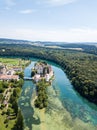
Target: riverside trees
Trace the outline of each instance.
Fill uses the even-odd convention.
[[[13,130],[23,130],[24,129],[24,125],[23,118],[21,111],[19,109],[16,121],[14,128],[11,129]]]
[[[97,51],[97,47],[94,49],[87,45],[88,49],[87,51],[86,48],[83,44],[83,52],[79,51],[56,49],[45,48],[41,47],[29,46],[27,44],[26,48],[20,45],[16,45],[15,49],[14,47],[13,49],[13,45],[2,45],[6,50],[5,52],[1,52],[0,54],[4,56],[8,55],[19,56],[34,57],[43,59],[52,61],[56,63],[61,66],[66,73],[69,78],[71,81],[74,87],[82,96],[86,98],[90,101],[96,104],[97,104],[97,56],[95,55],[89,54],[89,53],[97,54],[95,51],[96,48]],[[10,49],[7,49],[8,48]],[[88,53],[85,53],[86,52]]]
[[[36,86],[37,96],[37,98],[34,103],[36,105],[34,106],[40,109],[47,107],[48,103],[48,99],[47,90],[47,86],[48,86],[45,80],[42,80],[38,82]]]

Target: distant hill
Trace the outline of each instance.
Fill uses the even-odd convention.
[[[29,47],[29,48],[32,47],[40,47],[54,49],[60,49],[64,50],[65,49],[72,50],[83,51],[94,54],[97,53],[97,43],[87,42],[72,43],[64,42],[55,42],[45,41],[47,42],[43,41],[35,41],[21,40],[12,39],[0,38],[0,47],[2,46],[3,49],[4,47],[4,46],[8,45],[9,47],[9,45],[13,47],[14,47],[14,43],[16,45],[26,47],[24,48]]]
[[[24,40],[10,39],[4,38],[0,38],[0,44],[4,43],[5,44],[30,44],[34,45],[32,44],[37,45],[46,46],[50,46],[59,45],[57,46],[64,45],[64,46],[67,45],[65,46],[69,45],[67,46],[76,45],[80,45],[78,44],[87,45],[97,45],[97,43],[95,42],[75,42],[77,43],[71,42],[72,43],[68,42],[58,42],[44,41],[32,41]]]
[[[22,40],[10,39],[0,38],[0,44],[28,44],[30,42],[26,40]]]

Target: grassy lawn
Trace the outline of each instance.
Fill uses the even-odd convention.
[[[0,56],[0,62],[8,66],[16,66],[23,67],[23,68],[31,62],[28,60],[23,60],[20,58],[3,58],[5,57],[1,58]]]
[[[15,123],[15,119],[11,120],[9,120],[8,125],[7,129],[6,127],[6,123],[5,125],[4,122],[6,118],[6,114],[2,115],[1,116],[2,111],[0,109],[0,130],[11,130],[13,127]]]
[[[8,64],[15,65],[15,66],[19,65],[19,60],[21,59],[17,58],[0,58],[0,62],[5,63],[3,64]]]

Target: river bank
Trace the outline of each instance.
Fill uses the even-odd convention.
[[[34,107],[34,100],[36,99],[35,92],[34,90],[33,92],[31,101],[31,105],[34,110],[34,117],[37,118],[35,119],[40,118],[40,124],[38,125],[34,125],[32,122],[32,129],[35,130],[62,130],[66,129],[64,130],[78,130],[76,129],[81,130],[96,130],[97,128],[97,127],[95,127],[90,123],[85,123],[81,120],[77,118],[73,119],[70,114],[63,106],[61,102],[58,98],[56,93],[52,86],[49,86],[48,89],[48,98],[49,96],[48,100],[49,104],[47,108],[43,109],[40,110]]]
[[[47,109],[40,110],[35,108],[33,104],[34,101],[36,96],[35,91],[35,83],[34,85],[32,81],[24,81],[24,84],[22,88],[22,92],[21,96],[19,100],[19,105],[22,111],[24,118],[25,126],[25,130],[49,130],[49,129],[52,130],[76,130],[95,130],[97,129],[96,124],[97,126],[97,107],[92,104],[90,104],[79,96],[74,90],[69,80],[66,75],[62,70],[62,69],[55,65],[56,64],[51,64],[53,68],[55,77],[54,79],[51,87],[48,87],[48,101],[49,105],[48,105]],[[28,77],[30,77],[32,67],[37,60],[33,62],[27,67],[25,68],[24,75]],[[64,103],[63,101],[64,99]]]

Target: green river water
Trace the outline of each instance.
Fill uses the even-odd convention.
[[[54,72],[54,79],[52,83],[52,86],[48,87],[49,105],[45,111],[36,109],[33,104],[33,101],[35,97],[35,86],[31,80],[27,81],[27,80],[24,81],[24,85],[23,86],[21,95],[19,99],[19,106],[22,111],[24,118],[25,128],[23,129],[28,130],[97,130],[97,106],[91,103],[90,103],[79,95],[74,89],[66,75],[61,68],[57,66],[52,63],[49,63],[52,65]],[[26,67],[24,71],[25,77],[30,77],[31,73],[31,70],[33,66],[36,61],[34,61],[27,67]]]

